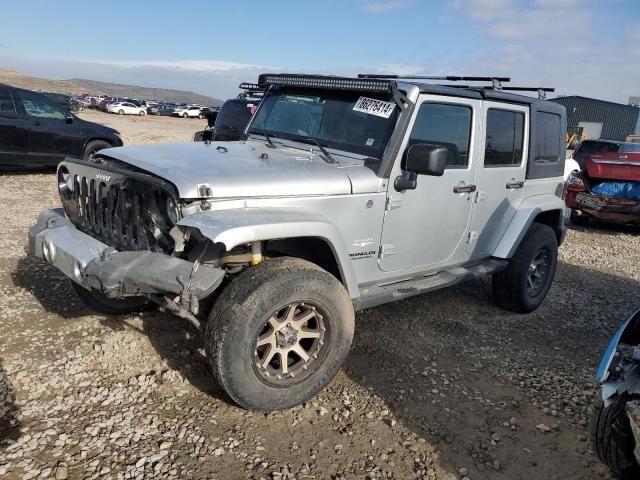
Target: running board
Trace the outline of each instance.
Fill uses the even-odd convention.
[[[360,297],[353,300],[355,310],[360,310],[403,299],[456,284],[467,279],[476,278],[497,272],[506,268],[508,264],[507,260],[493,258],[471,266],[454,268],[431,275],[412,279],[386,285],[375,285],[362,288]]]

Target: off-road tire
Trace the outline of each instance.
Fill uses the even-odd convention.
[[[640,468],[634,456],[635,440],[625,408],[628,399],[620,396],[616,401],[606,408],[601,398],[597,398],[593,406],[593,412],[591,420],[591,438],[592,448],[602,462],[621,480],[635,480],[640,478]]]
[[[205,349],[216,379],[234,402],[247,409],[271,411],[288,408],[299,404],[311,398],[324,388],[338,372],[350,349],[354,330],[354,313],[352,303],[343,285],[332,275],[314,264],[304,260],[288,257],[282,257],[268,260],[239,274],[222,292],[212,308],[205,334]],[[293,384],[279,387],[268,383],[261,376],[256,365],[257,353],[256,341],[265,323],[274,312],[293,302],[306,302],[317,305],[323,312],[323,321],[332,334],[323,346],[323,354],[313,361],[318,362],[310,374]]]
[[[121,299],[110,299],[98,292],[86,289],[70,279],[72,287],[86,306],[99,313],[110,315],[124,315],[137,312],[148,311],[157,307],[154,303],[144,298],[138,297],[132,297]]]
[[[533,223],[525,235],[513,256],[510,260],[507,268],[492,275],[492,288],[494,298],[497,304],[508,310],[519,313],[527,313],[536,310],[545,298],[552,283],[557,265],[558,240],[552,228],[544,224]],[[550,263],[548,275],[545,280],[546,282],[535,295],[531,295],[527,283],[530,265],[542,249],[548,249]]]
[[[105,141],[99,140],[95,140],[88,143],[84,150],[83,157],[86,160],[92,158],[93,155],[100,150],[112,147],[112,145]]]

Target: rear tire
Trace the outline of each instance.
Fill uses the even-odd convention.
[[[527,313],[536,310],[545,298],[552,283],[557,265],[558,240],[552,228],[545,224],[533,223],[529,229],[505,270],[492,274],[492,281],[493,294],[497,304],[508,310],[520,313]]]
[[[204,116],[201,112],[198,116],[199,119],[204,119]]]
[[[585,215],[578,215],[572,210],[570,215],[570,219],[572,224],[578,226],[585,226],[589,224],[589,217]]]
[[[634,455],[635,441],[625,409],[627,398],[619,397],[615,402],[606,408],[601,398],[597,398],[593,406],[594,411],[591,420],[591,438],[592,448],[602,462],[618,477],[622,480],[634,480],[640,478],[640,467],[637,462]]]
[[[130,297],[122,299],[112,299],[108,298],[96,291],[86,289],[70,279],[72,287],[86,306],[97,312],[109,315],[124,315],[132,313],[151,310],[157,308],[154,303],[142,297]]]
[[[97,140],[88,143],[84,151],[83,158],[86,160],[91,159],[98,151],[103,149],[112,147],[112,145],[105,141]]]
[[[308,400],[325,387],[338,372],[349,351],[354,331],[354,310],[347,291],[334,276],[312,263],[296,258],[283,257],[268,260],[239,274],[222,292],[211,312],[205,335],[205,349],[216,379],[234,401],[244,408],[260,410],[277,410],[292,407]]]

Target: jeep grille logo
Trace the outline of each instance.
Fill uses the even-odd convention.
[[[107,175],[101,172],[100,172],[95,175],[95,176],[97,179],[105,182],[109,182],[111,177],[110,175]]]

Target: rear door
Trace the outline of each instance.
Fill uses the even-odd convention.
[[[20,111],[9,87],[0,85],[0,166],[11,166],[28,165],[27,158],[27,145],[28,123],[21,111]]]
[[[473,199],[473,209],[467,247],[469,254],[473,257],[491,255],[514,215],[521,201],[526,172],[525,167],[526,162],[529,130],[529,107],[486,101],[483,104],[484,131],[481,149],[483,153],[479,162],[477,177],[477,190]]]

